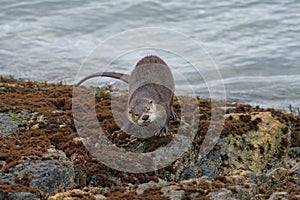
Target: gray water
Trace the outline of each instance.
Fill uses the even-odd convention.
[[[271,1],[255,0],[231,0],[225,1],[211,0],[140,1],[122,0],[113,2],[107,1],[89,0],[85,1],[39,0],[0,0],[0,74],[5,76],[12,75],[17,78],[54,82],[62,81],[68,84],[74,84],[76,74],[84,60],[100,43],[119,32],[147,26],[161,27],[181,32],[200,42],[212,58],[218,67],[222,76],[228,100],[255,105],[285,109],[291,104],[296,107],[300,107],[300,0]],[[197,92],[201,97],[210,98],[205,83],[198,82]],[[185,70],[184,66],[180,68],[180,60],[173,56],[167,62],[177,65],[177,69]],[[126,63],[118,62],[119,66],[129,63],[133,66],[140,57],[135,57]],[[97,67],[88,69],[90,73],[97,71]],[[144,55],[150,53],[145,51]],[[120,71],[124,70],[120,67]]]

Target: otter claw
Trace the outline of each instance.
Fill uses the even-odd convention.
[[[171,107],[170,118],[170,119],[175,120],[177,119],[177,116],[173,109],[173,107]]]
[[[166,132],[168,133],[159,133],[157,136],[161,137],[172,136],[174,135],[170,132]]]
[[[171,112],[170,119],[175,120],[177,119],[177,116],[175,112]]]
[[[160,131],[160,132],[155,135],[161,137],[169,136],[173,136],[174,135],[170,132],[169,132],[167,127],[163,127]]]

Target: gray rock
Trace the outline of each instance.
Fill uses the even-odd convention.
[[[10,111],[6,113],[0,113],[0,136],[12,136],[12,134],[16,132],[19,128],[18,125],[19,125],[29,120],[32,116],[29,111],[25,110],[22,111],[18,113],[11,111]]]
[[[171,184],[167,182],[163,182],[155,183],[157,182],[150,181],[150,182],[142,184],[140,184],[136,190],[136,193],[139,195],[143,194],[145,190],[149,189],[152,187],[161,187],[161,191],[163,192],[164,196],[169,198],[172,200],[179,200],[183,199],[185,195],[185,191],[184,190],[180,190],[180,187],[176,185],[168,185]]]
[[[47,160],[32,160],[28,158],[21,161],[23,162],[9,169],[8,173],[0,173],[0,179],[4,182],[9,182],[15,185],[15,177],[20,179],[26,175],[31,179],[29,187],[37,188],[43,196],[47,196],[56,194],[56,193],[71,189],[75,187],[74,178],[75,180],[75,174],[74,169],[72,164],[66,156],[64,152],[54,149],[49,149],[48,154],[42,155],[45,157],[53,157],[59,159]],[[19,198],[23,198],[21,193]],[[28,195],[26,192],[24,195]]]
[[[291,169],[290,169],[289,173],[294,177],[296,184],[297,187],[300,187],[300,163],[298,163]]]
[[[85,186],[87,182],[87,174],[83,171],[76,165],[73,166],[74,170],[75,176],[74,182],[76,185],[82,187],[80,186]]]
[[[296,175],[294,176],[300,177],[300,163],[297,163],[292,169],[291,168],[289,172],[293,175]]]
[[[232,198],[232,192],[230,190],[223,188],[221,189],[219,191],[215,192],[208,193],[210,194],[208,196],[213,200],[219,200]]]
[[[300,147],[291,147],[289,150],[289,156],[294,159],[299,159],[300,161]]]
[[[184,190],[179,190],[179,187],[175,185],[171,186],[169,186],[163,187],[161,191],[162,191],[165,197],[169,197],[172,200],[180,200],[184,198],[185,192]]]
[[[230,186],[226,189],[231,189],[231,191],[235,191],[231,196],[232,198],[241,199],[250,199],[253,195],[254,194],[252,190],[246,189],[246,188],[242,186],[237,185],[235,186]]]
[[[287,163],[293,165],[295,159],[289,159],[288,155],[290,146],[291,132],[287,125],[281,122],[273,116],[271,112],[259,112],[249,114],[250,119],[252,122],[256,120],[258,121],[256,131],[254,128],[247,132],[234,135],[229,135],[223,138],[219,138],[217,145],[220,147],[211,150],[205,158],[193,148],[183,155],[178,161],[174,162],[173,167],[175,169],[175,173],[169,175],[161,170],[160,172],[165,176],[167,180],[174,181],[180,181],[205,176],[212,178],[219,174],[225,174],[233,170],[245,170],[252,171],[253,175],[266,173],[280,167],[286,167],[281,160],[287,160]],[[230,113],[225,116],[225,118],[233,118],[233,121],[239,122],[242,115],[249,116],[242,113]],[[286,132],[282,131],[284,130],[289,130]]]
[[[256,120],[260,121],[257,125],[257,130],[251,130],[241,135],[230,135],[224,139],[220,139],[219,143],[221,147],[220,151],[221,155],[226,155],[226,162],[232,167],[227,170],[236,169],[250,170],[256,173],[263,173],[267,172],[266,169],[270,169],[271,165],[273,169],[282,165],[281,160],[282,160],[288,157],[288,153],[291,137],[291,132],[288,126],[278,120],[269,112],[257,112],[250,115],[252,121]],[[227,118],[231,117],[234,121],[239,121],[241,116],[245,116],[245,114],[237,113],[234,113],[226,115]],[[287,129],[287,132],[282,131]]]
[[[145,190],[149,189],[150,188],[155,186],[156,187],[163,187],[168,183],[166,182],[162,182],[158,183],[153,181],[150,181],[150,182],[142,184],[140,184],[136,190],[136,193],[139,195],[143,194]]]
[[[285,200],[288,195],[288,193],[286,192],[275,192],[270,196],[269,200]]]
[[[30,185],[31,187],[35,187],[37,188],[45,194],[54,194],[58,192],[65,191],[66,189],[70,189],[74,187],[74,180],[75,176],[73,167],[69,165],[70,166],[64,166],[60,164],[56,164],[56,161],[50,160],[48,161],[39,161],[32,165],[28,166],[27,170],[26,171],[32,176],[32,180]]]
[[[41,199],[37,197],[36,194],[35,194],[28,192],[23,192],[9,193],[5,194],[1,192],[0,193],[0,199],[11,200],[37,200]]]

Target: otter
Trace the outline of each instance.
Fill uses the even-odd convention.
[[[130,128],[129,122],[140,127],[144,127],[144,131],[156,131],[155,135],[163,136],[172,135],[168,129],[169,120],[178,118],[173,108],[173,102],[175,86],[173,75],[168,65],[160,58],[157,56],[151,55],[145,57],[138,61],[138,62],[130,75],[120,73],[112,72],[95,73],[85,77],[76,84],[78,86],[88,79],[101,76],[110,77],[122,80],[129,85],[127,106],[125,115],[127,120],[121,129],[126,131]],[[151,127],[147,129],[146,127]]]

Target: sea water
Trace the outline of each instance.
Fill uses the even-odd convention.
[[[78,0],[71,1],[53,0],[0,0],[0,75],[7,76],[11,75],[17,78],[41,81],[56,82],[62,81],[68,84],[73,84],[77,73],[84,61],[97,46],[118,33],[136,28],[149,27],[159,27],[179,32],[199,42],[207,52],[218,68],[224,84],[227,101],[247,103],[264,107],[273,107],[286,110],[290,104],[300,108],[300,0],[294,0],[262,0],[236,0],[220,1],[216,0],[156,1],[142,1],[122,0],[118,1]],[[178,56],[172,55],[165,61],[171,64],[178,71],[186,71],[185,65]],[[196,93],[204,98],[209,98],[209,91],[205,82],[198,81],[196,85]],[[126,63],[121,60],[116,63],[118,69],[122,72],[124,66],[134,66],[140,57],[129,56]],[[98,69],[96,65],[87,71],[94,72]],[[163,42],[169,42],[167,34]],[[193,70],[186,79],[192,78]],[[185,88],[184,82],[177,87]],[[146,50],[145,55],[150,54]]]

